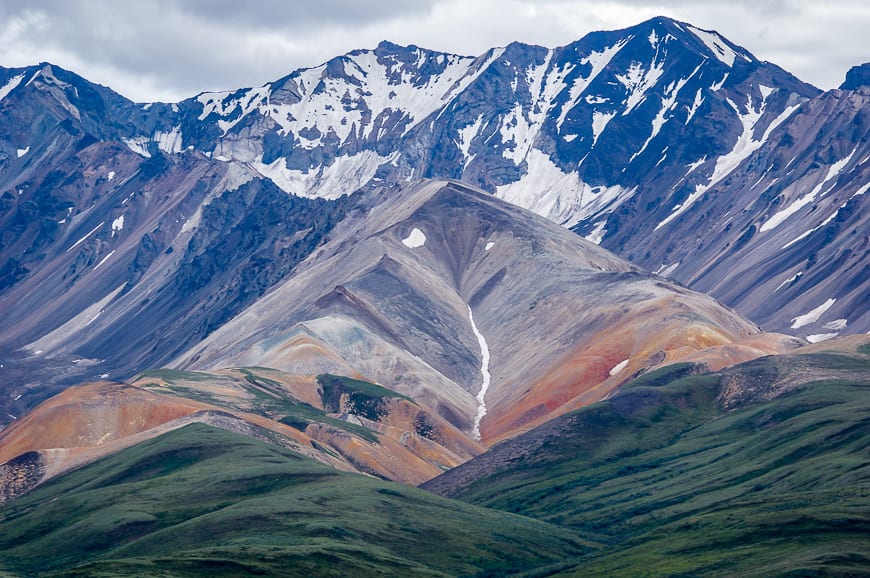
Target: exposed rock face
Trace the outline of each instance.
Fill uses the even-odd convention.
[[[870,87],[870,63],[866,63],[852,67],[847,73],[844,82],[839,88],[842,90],[858,90],[863,88]]]
[[[670,238],[667,232],[657,236],[645,259],[678,265],[667,274],[694,288],[712,294],[766,328],[816,340],[850,332],[867,332],[870,319],[868,304],[868,262],[870,243],[866,202],[870,171],[870,91],[830,91],[798,107],[740,167],[700,201],[705,212],[688,213],[677,219],[688,234]]]
[[[607,454],[609,443],[623,449],[624,430],[632,419],[639,417],[641,422],[652,413],[649,408],[657,405],[661,408],[664,397],[658,389],[681,378],[705,372],[696,364],[681,364],[647,377],[648,381],[638,380],[634,387],[622,391],[586,412],[576,412],[562,416],[491,448],[480,456],[422,485],[426,489],[442,496],[467,498],[470,487],[496,487],[504,491],[499,482],[509,480],[525,480],[529,487],[536,487],[531,476],[525,477],[526,472],[537,471],[547,478],[553,470],[578,472],[583,455],[594,465],[597,451]],[[704,376],[708,385],[687,388],[690,394],[703,398],[702,390],[709,388],[707,404],[726,414],[781,398],[786,399],[789,393],[815,383],[822,391],[828,383],[837,381],[858,384],[865,389],[867,384],[866,365],[870,335],[857,335],[834,339],[823,345],[807,345],[788,354],[761,358]],[[771,428],[778,423],[796,419],[797,410],[784,402],[785,410],[778,411],[774,408],[758,412],[752,420],[759,431]],[[802,409],[842,404],[842,400],[820,392],[815,405],[810,403]],[[584,486],[598,487],[598,477],[582,481]],[[623,450],[621,454],[614,452],[610,455],[630,459],[635,453]],[[567,470],[564,463],[577,459],[574,470]],[[710,436],[709,443],[718,447],[721,438]],[[826,444],[813,441],[809,445],[813,450]],[[848,437],[844,434],[830,436],[838,442]],[[866,415],[865,404],[858,409],[858,415]],[[822,351],[829,357],[821,361],[817,355]],[[860,426],[853,426],[843,432],[853,433]],[[634,440],[628,444],[644,445],[641,440]],[[675,440],[683,436],[668,432]],[[691,407],[694,402],[686,400],[685,405]],[[713,422],[708,414],[704,421]]]
[[[0,465],[0,504],[28,492],[43,480],[46,468],[42,457],[39,452],[31,451],[20,455]]]

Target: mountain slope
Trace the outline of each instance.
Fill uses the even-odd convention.
[[[787,331],[818,340],[841,332],[866,332],[866,255],[863,187],[866,183],[866,96],[855,82],[855,94],[823,94],[714,33],[660,17],[621,31],[593,33],[565,47],[549,49],[515,43],[486,53],[475,61],[455,59],[456,67],[432,77],[429,64],[448,57],[416,48],[382,44],[374,51],[358,51],[257,90],[257,96],[271,104],[276,93],[293,94],[292,110],[307,111],[277,122],[274,108],[234,105],[239,95],[226,96],[226,106],[202,110],[231,110],[228,136],[219,143],[196,145],[236,159],[224,140],[242,143],[238,158],[255,162],[286,191],[307,195],[334,195],[332,185],[343,180],[369,187],[423,176],[462,179],[565,225],[638,264],[715,295],[770,330]],[[417,88],[461,76],[449,93],[430,92],[431,109],[420,111],[413,96],[392,87],[410,85]],[[836,329],[795,325],[795,319],[831,299],[840,302],[821,326],[840,320]],[[265,150],[259,162],[249,136],[256,129],[263,143],[283,140],[281,156]],[[400,130],[378,125],[364,112],[379,107],[384,117],[400,123]],[[775,289],[793,277],[799,281],[773,297],[775,306],[766,305]],[[699,235],[710,227],[717,235]]]
[[[573,532],[522,517],[447,500],[416,489],[356,475],[343,474],[285,450],[218,429],[196,424],[166,434],[61,477],[7,507],[0,523],[0,571],[62,575],[135,575],[165,573],[175,576],[224,575],[260,575],[266,573],[300,576],[341,574],[362,576],[392,574],[432,576],[489,574],[547,565],[566,555],[580,555],[593,547]]]
[[[853,279],[860,250],[849,232],[864,227],[862,209],[864,123],[823,103],[801,108],[820,92],[715,33],[660,16],[624,30],[592,33],[570,45],[552,49],[515,43],[472,59],[384,42],[373,50],[357,50],[260,87],[200,95],[175,104],[137,104],[51,65],[0,71],[4,92],[0,113],[15,131],[0,147],[0,160],[5,170],[3,203],[14,207],[33,200],[47,217],[19,240],[20,248],[2,255],[0,282],[11,285],[33,274],[32,254],[49,237],[67,229],[60,212],[71,209],[70,217],[89,208],[87,201],[63,196],[53,204],[15,195],[37,185],[33,171],[91,143],[114,143],[157,165],[180,157],[209,171],[229,172],[236,184],[193,196],[172,220],[184,224],[211,197],[254,177],[268,178],[283,190],[299,196],[335,199],[362,188],[368,190],[429,177],[461,179],[567,226],[644,267],[699,284],[773,330],[791,329],[792,320],[846,277]],[[779,226],[775,236],[784,245],[811,228],[838,239],[823,251],[836,255],[828,280],[795,285],[784,313],[759,313],[756,287],[772,281],[748,268],[740,277],[754,286],[734,296],[727,259],[796,275],[798,260],[819,260],[818,248],[803,242],[781,257],[740,247],[784,205],[799,198],[803,213]],[[806,193],[836,167],[839,204],[851,195],[850,217],[855,223],[831,232],[830,210],[810,212]],[[839,332],[865,331],[865,304],[843,294],[837,301],[859,307]],[[795,154],[808,159],[793,176],[778,146],[795,140]],[[812,138],[813,127],[851,123],[851,134],[831,130],[824,139]],[[708,240],[697,236],[698,222],[726,230]],[[114,168],[98,165],[88,169],[105,176]],[[15,218],[32,220],[32,206]],[[121,216],[116,206],[105,226]],[[178,235],[166,222],[160,232]],[[96,251],[95,264],[109,253]],[[860,113],[864,103],[850,105]]]
[[[800,573],[860,574],[870,558],[870,549],[863,534],[867,523],[870,480],[868,444],[870,344],[864,335],[786,355],[761,358],[715,374],[697,375],[692,365],[675,365],[641,377],[609,400],[559,418],[506,443],[422,486],[436,493],[534,517],[580,531],[596,532],[609,545],[592,556],[565,565],[566,575],[635,575],[639,566],[654,575],[739,575]]]
[[[870,181],[870,149],[868,143],[870,120],[870,90],[865,88],[852,91],[833,90],[801,105],[762,142],[752,156],[699,199],[697,211],[684,214],[675,221],[692,236],[674,238],[668,226],[651,235],[648,244],[632,250],[633,232],[603,244],[652,268],[666,269],[668,275],[695,289],[710,293],[769,330],[789,332],[816,341],[832,338],[839,333],[868,331],[868,226],[865,195]],[[807,314],[818,309],[818,315]]]
[[[867,379],[870,342],[858,336],[811,347],[796,355],[759,359],[717,374],[693,375],[697,368],[685,363],[649,373],[609,400],[556,420],[496,447],[483,456],[427,484],[428,488],[490,505],[485,508],[325,467],[284,449],[199,423],[178,429],[57,478],[5,507],[0,526],[0,568],[5,572],[62,575],[141,575],[143,571],[176,575],[246,574],[477,575],[520,573],[535,575],[636,575],[639,566],[652,575],[751,575],[759,573],[860,573],[870,557],[863,531],[867,523]]]
[[[371,383],[340,376],[324,375],[313,377],[288,375],[262,368],[238,368],[214,373],[202,373],[159,370],[143,373],[134,385],[104,382],[71,387],[46,401],[0,432],[0,502],[8,501],[61,474],[170,431],[198,422],[275,444],[343,471],[357,472],[416,485],[480,453],[484,449],[465,434],[416,401]]]
[[[24,382],[11,399],[38,383],[73,383],[106,375],[123,378],[176,357],[267,292],[321,244],[354,203],[345,196],[359,189],[387,196],[393,185],[424,177],[459,178],[544,215],[646,267],[711,292],[767,328],[821,338],[835,334],[866,331],[865,218],[866,97],[858,79],[849,84],[852,92],[823,94],[718,35],[663,17],[624,30],[594,33],[556,50],[516,43],[472,59],[383,42],[375,50],[358,50],[258,88],[202,95],[174,104],[138,104],[52,64],[0,71],[0,303],[0,353],[8,382]],[[29,396],[2,402],[7,414],[18,416],[39,401]],[[833,299],[837,300],[814,326],[798,319]],[[774,229],[753,234],[779,212],[783,220]],[[76,357],[65,354],[71,343],[84,344]],[[765,239],[773,239],[789,248],[776,252]],[[699,240],[697,229],[717,232]]]
[[[335,227],[358,210],[369,210],[419,177],[456,177],[542,214],[638,264],[706,291],[751,317],[754,323],[817,340],[868,329],[866,257],[866,88],[854,79],[846,92],[820,93],[716,34],[662,17],[621,31],[594,33],[556,50],[513,43],[473,59],[384,43],[375,49],[356,51],[258,88],[202,95],[174,104],[137,104],[51,64],[0,70],[0,119],[10,130],[0,138],[0,346],[1,421],[13,420],[65,385],[103,378],[126,380],[143,370],[181,360],[193,367],[210,367],[194,361],[196,346],[288,279],[332,237]],[[473,427],[478,389],[469,385],[480,349],[475,332],[425,329],[452,364],[427,358],[424,364],[400,352],[389,354],[439,386],[450,400],[442,409],[457,425]],[[557,389],[573,379],[583,351],[565,352],[564,366],[549,378]],[[296,339],[321,353],[332,348],[321,330],[300,327]],[[595,380],[629,357],[593,351]],[[332,350],[329,371],[352,375],[359,369]],[[398,346],[394,335],[367,347],[380,351]],[[505,416],[507,430],[538,418]],[[332,308],[349,299],[336,280]],[[552,400],[536,399],[531,405],[550,412]],[[457,314],[462,300],[438,305]],[[650,356],[677,344],[634,352]],[[734,336],[693,345],[723,345]]]
[[[302,374],[355,372],[424,403],[461,428],[491,441],[571,408],[600,399],[638,372],[698,354],[716,367],[733,362],[729,355],[744,359],[790,347],[782,336],[759,335],[757,329],[711,300],[644,273],[551,222],[456,182],[433,181],[384,193],[366,213],[350,219],[334,232],[334,238],[270,293],[172,363],[179,368],[204,369],[256,364]],[[716,348],[731,347],[727,354]]]

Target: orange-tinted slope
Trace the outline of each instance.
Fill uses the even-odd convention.
[[[389,401],[384,415],[377,422],[353,415],[336,414],[322,421],[294,427],[278,421],[286,414],[266,411],[255,403],[259,396],[273,393],[259,387],[262,382],[281,388],[314,402],[318,397],[314,378],[287,375],[257,367],[256,373],[244,370],[227,370],[210,374],[187,374],[188,379],[169,382],[147,376],[138,381],[144,386],[101,382],[70,388],[43,403],[26,416],[0,433],[0,486],[29,486],[18,482],[29,462],[16,466],[8,463],[23,455],[31,455],[39,464],[38,483],[64,472],[191,422],[202,422],[281,444],[314,459],[345,471],[358,471],[398,481],[418,484],[481,453],[484,448],[431,411],[410,401],[398,398]],[[0,497],[14,495],[20,490],[0,487]],[[345,428],[341,420],[350,422]]]
[[[625,317],[583,340],[572,350],[541,372],[520,395],[493,399],[487,405],[487,414],[481,429],[482,437],[488,445],[518,434],[557,416],[601,400],[641,373],[666,365],[679,362],[699,363],[712,371],[761,356],[790,351],[800,344],[799,340],[779,334],[758,334],[743,336],[707,320],[687,321],[680,305],[660,299],[655,305],[655,315],[642,311]]]

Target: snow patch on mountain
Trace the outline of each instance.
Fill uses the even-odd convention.
[[[629,363],[630,359],[625,359],[614,366],[609,372],[609,376],[614,376],[621,372]]]
[[[169,131],[155,131],[152,137],[139,136],[130,138],[121,138],[122,142],[133,152],[146,158],[151,158],[150,146],[154,142],[160,150],[168,154],[176,154],[181,152],[182,148],[182,136],[180,127],[177,126]]]
[[[807,313],[793,318],[791,328],[796,329],[815,323],[820,319],[822,315],[832,307],[836,301],[836,298],[831,298]]]
[[[196,99],[203,107],[202,113],[198,116],[198,121],[203,121],[214,112],[221,116],[228,114],[231,110],[225,110],[224,105],[224,100],[232,93],[228,92],[212,92],[210,93],[201,93]]]
[[[658,55],[658,49],[648,69],[644,69],[640,62],[632,62],[627,72],[621,75],[617,74],[615,77],[625,88],[628,94],[622,116],[627,116],[644,98],[646,92],[656,84],[664,72],[664,62],[656,62]]]
[[[157,143],[159,149],[168,154],[175,154],[181,152],[182,148],[182,136],[180,127],[174,127],[170,132],[156,131],[154,134],[153,141]]]
[[[702,96],[702,88],[698,88],[693,102],[690,108],[687,105],[687,112],[688,110],[687,118],[685,124],[688,125],[703,102],[705,100]]]
[[[390,131],[402,125],[402,135],[441,107],[477,76],[468,73],[474,58],[439,54],[417,49],[417,62],[410,68],[393,55],[379,55],[372,51],[358,51],[331,63],[300,71],[289,78],[285,86],[299,95],[299,101],[286,103],[269,103],[261,110],[280,126],[283,135],[292,134],[298,137],[302,147],[310,150],[322,146],[324,137],[332,135],[343,143],[352,133],[359,138],[379,138],[381,130]],[[442,72],[425,77],[419,70],[427,68],[430,58],[445,64]],[[339,69],[332,75],[329,68]]]
[[[823,329],[829,330],[838,331],[842,330],[846,328],[848,324],[848,320],[844,318],[840,318],[830,322],[823,325]]]
[[[671,113],[676,107],[677,97],[682,89],[692,77],[696,74],[703,64],[701,63],[686,77],[671,83],[665,88],[661,102],[662,105],[659,111],[652,121],[652,132],[637,152],[629,159],[629,163],[633,161],[636,157],[643,153],[649,144],[659,133],[664,124],[672,117]]]
[[[774,291],[775,292],[787,285],[791,283],[799,278],[803,275],[803,271],[799,271],[781,283]]]
[[[733,49],[731,49],[722,37],[715,32],[707,31],[689,25],[688,28],[697,38],[703,42],[714,56],[730,68],[732,68],[735,60],[738,55],[745,60],[750,60],[745,55],[736,53]]]
[[[550,157],[537,149],[532,148],[527,157],[528,172],[518,181],[497,187],[496,196],[502,199],[530,210],[551,220],[570,228],[588,216],[608,209],[613,210],[634,194],[635,187],[627,189],[617,185],[609,187],[593,187],[583,182],[575,172],[565,173],[552,161]]]
[[[111,225],[111,236],[114,237],[116,233],[120,232],[123,228],[125,219],[124,215],[121,215],[115,219],[114,219]]]
[[[224,135],[246,116],[262,105],[267,105],[270,92],[269,86],[263,86],[249,89],[240,94],[236,93],[231,94],[226,92],[216,93],[204,93],[198,97],[197,101],[203,104],[203,111],[198,119],[202,120],[214,112],[223,117],[234,116],[229,120],[221,119],[216,122]]]
[[[687,165],[688,171],[686,172],[686,176],[692,172],[707,161],[707,157],[705,156],[696,161]]]
[[[526,103],[517,102],[511,112],[504,117],[500,130],[503,143],[513,143],[513,148],[503,150],[503,157],[513,160],[516,165],[524,161],[535,143],[557,96],[567,88],[565,78],[573,69],[573,65],[567,64],[560,68],[551,67],[553,52],[549,50],[542,64],[529,66],[525,71],[525,80],[530,93],[530,101]]]
[[[104,222],[101,222],[90,231],[82,237],[76,241],[73,245],[68,248],[65,252],[69,252],[70,251],[82,243],[94,233],[101,228],[104,224]]]
[[[818,343],[832,339],[838,336],[839,334],[837,331],[832,333],[816,334],[808,335],[806,339],[811,343]]]
[[[588,76],[582,76],[576,79],[571,87],[568,100],[563,105],[556,126],[560,130],[568,114],[579,102],[587,88],[619,52],[633,37],[629,36],[602,50],[601,52],[592,51],[589,55],[579,60],[580,65],[590,65],[591,70]]]
[[[426,241],[426,236],[420,229],[415,227],[408,235],[407,237],[402,240],[402,242],[406,247],[411,248],[416,248],[420,247],[424,245]]]
[[[406,69],[398,59],[388,57],[380,59],[374,52],[363,52],[351,58],[360,74],[357,78],[366,85],[366,89],[371,95],[366,97],[366,104],[371,111],[372,119],[376,119],[381,113],[389,109],[400,110],[410,120],[403,131],[403,135],[425,118],[443,106],[458,87],[457,83],[465,76],[474,58],[433,53],[417,48],[416,53],[417,60],[410,69]],[[431,58],[446,58],[446,69],[441,73],[431,75],[424,83],[420,82],[419,71],[425,68]],[[371,126],[364,136],[371,136]]]
[[[473,140],[479,133],[483,120],[483,116],[481,113],[474,122],[466,126],[459,130],[459,139],[457,144],[462,152],[465,159],[465,163],[463,169],[467,168],[468,164],[473,160],[473,156],[470,153],[470,147]]]
[[[598,139],[603,132],[609,122],[616,116],[616,112],[604,113],[598,111],[594,111],[592,117],[592,121],[593,141],[592,146],[594,147]]]
[[[108,259],[114,255],[115,251],[116,250],[111,250],[92,270],[96,270],[105,263]]]
[[[845,207],[847,203],[843,203],[842,205],[823,221],[814,227],[806,231],[782,247],[783,250],[793,245],[820,229],[826,226],[836,218],[841,209]]]
[[[814,201],[821,191],[824,185],[839,175],[851,159],[857,150],[857,146],[848,156],[831,165],[824,179],[820,182],[810,192],[794,201],[787,207],[777,212],[759,227],[761,232],[765,232],[774,229],[802,208]],[[822,196],[828,192],[826,191]]]
[[[599,246],[603,238],[606,233],[606,229],[607,219],[604,220],[594,223],[594,227],[592,231],[584,237],[586,240],[591,242]]]
[[[251,167],[274,182],[277,186],[286,192],[302,197],[313,198],[317,197],[329,200],[334,200],[344,195],[353,193],[372,179],[381,165],[392,161],[398,153],[395,153],[389,157],[383,157],[372,151],[366,150],[354,155],[337,156],[330,165],[320,165],[305,171],[287,168],[285,158],[279,158],[269,164],[263,164],[262,159],[249,163]]]
[[[755,129],[765,110],[767,93],[762,99],[757,108],[753,108],[753,99],[751,95],[747,99],[746,111],[742,112],[734,102],[726,98],[726,101],[736,113],[743,128],[731,151],[718,158],[712,175],[706,184],[697,184],[695,190],[684,202],[656,226],[655,231],[671,222],[687,210],[711,188],[717,184],[738,167],[743,161],[764,144],[774,128],[788,117],[795,109],[788,109],[772,121],[760,139],[755,139]]]
[[[669,265],[664,263],[653,273],[664,277],[668,277],[672,275],[675,270],[680,266],[680,261]]]
[[[133,138],[122,138],[122,141],[132,152],[149,159],[151,155],[148,149],[148,145],[151,140],[146,137],[135,137]]]
[[[0,90],[0,102],[7,96],[20,84],[26,74],[22,73],[9,79],[6,83]]]
[[[713,92],[717,92],[722,89],[724,85],[730,74],[730,73],[726,72],[722,79],[717,83],[715,83],[711,85],[710,90]]]

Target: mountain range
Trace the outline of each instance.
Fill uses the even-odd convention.
[[[270,561],[245,555],[244,537],[228,537],[229,550],[205,552],[201,543],[179,544],[166,567],[158,552],[190,519],[175,502],[124,510],[115,485],[181,476],[176,497],[196,491],[183,480],[213,475],[211,457],[220,455],[254,484],[240,495],[228,480],[219,517],[260,498],[271,521],[274,498],[295,484],[277,479],[337,480],[367,517],[372,495],[385,496],[385,508],[411,516],[409,489],[358,481],[358,474],[418,485],[454,500],[424,499],[419,506],[437,513],[460,507],[475,547],[453,546],[462,564],[420,554],[431,548],[415,528],[402,527],[403,547],[386,546],[386,529],[370,535],[379,550],[361,567],[357,540],[367,533],[347,520],[297,536],[326,537],[322,549],[349,571],[465,574],[517,572],[630,574],[631,555],[661,564],[660,573],[723,570],[722,551],[773,523],[750,493],[809,500],[804,511],[782,502],[785,518],[820,535],[837,526],[830,560],[821,551],[792,563],[766,541],[739,565],[751,574],[753,554],[785,570],[858,568],[870,553],[849,543],[866,512],[866,395],[870,229],[865,208],[870,178],[869,65],[855,66],[840,89],[823,92],[712,32],[660,16],[623,31],[597,32],[555,50],[516,43],[472,58],[383,42],[257,87],[201,95],[176,103],[136,103],[50,63],[0,71],[0,483],[0,501],[9,502],[0,572],[127,572],[147,558],[156,571],[193,572],[199,557],[228,573],[274,571]],[[32,500],[100,503],[75,525],[121,532],[43,566],[33,558],[33,544],[68,544],[30,512]],[[709,549],[698,547],[699,529],[728,525],[710,505],[714,496],[753,520]],[[759,469],[733,457],[728,468],[748,472],[736,482],[710,464],[721,444],[780,465]],[[812,480],[813,499],[780,479],[820,464],[842,473]],[[819,444],[815,451],[759,444],[768,428]],[[657,549],[662,528],[685,536],[686,564]],[[266,473],[266,463],[302,460],[286,471]],[[827,508],[833,495],[852,505],[854,514]],[[502,535],[480,546],[493,524],[505,524]],[[551,507],[585,495],[593,506]],[[502,559],[512,539],[531,546]],[[316,550],[275,556],[298,562]],[[636,488],[651,480],[653,489],[639,499]],[[239,555],[243,567],[221,566]]]

